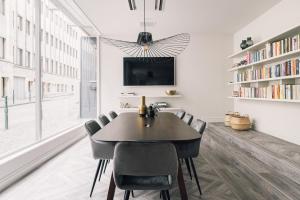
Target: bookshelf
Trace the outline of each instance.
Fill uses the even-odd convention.
[[[277,102],[293,103],[300,103],[300,100],[296,100],[282,99],[277,99],[261,98],[254,98],[238,97],[232,97],[230,96],[227,98],[232,99],[245,100],[258,101],[262,101]]]
[[[236,100],[270,101],[273,102],[300,103],[300,25],[288,29],[272,37],[268,38],[253,45],[252,46],[234,53],[227,57],[231,59],[236,63],[234,67],[228,69],[228,71],[233,73],[233,81],[227,84],[233,86],[233,96],[228,98]],[[236,65],[242,60],[247,63],[243,65]]]

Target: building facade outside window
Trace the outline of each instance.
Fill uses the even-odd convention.
[[[2,96],[0,98],[0,157],[32,144],[38,142],[36,135],[40,134],[42,139],[46,138],[78,125],[85,120],[81,118],[80,111],[80,73],[82,65],[81,58],[76,56],[77,52],[81,53],[81,38],[88,36],[81,28],[77,27],[73,21],[67,16],[50,0],[41,0],[41,30],[36,30],[35,17],[35,1],[23,0],[0,0],[1,3],[6,2],[5,19],[11,23],[0,24],[0,34],[5,33],[9,33],[9,35],[0,35],[0,93]],[[40,66],[35,65],[35,54],[34,33],[38,33],[37,31],[41,32],[41,49]],[[35,89],[41,89],[42,96],[41,119],[36,119],[36,115],[35,111],[36,105]],[[5,128],[4,101],[3,96],[7,97],[8,103],[8,129]],[[42,71],[42,85],[38,88],[36,84],[36,67],[40,67]],[[36,126],[37,122],[42,125],[42,132],[37,133]],[[0,4],[0,12],[5,8]],[[87,54],[87,59],[91,56]]]
[[[23,64],[23,49],[19,48],[17,48],[17,64],[20,66],[24,65]]]

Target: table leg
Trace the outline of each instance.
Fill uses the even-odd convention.
[[[178,175],[177,180],[178,178],[178,184],[180,192],[181,198],[183,200],[188,200],[187,192],[186,189],[184,180],[182,170],[180,162],[179,164],[178,171]]]
[[[110,183],[108,192],[107,196],[107,200],[113,200],[114,199],[115,189],[116,187],[113,176],[113,174],[112,172]]]

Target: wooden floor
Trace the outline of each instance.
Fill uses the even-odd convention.
[[[245,132],[241,135],[226,128],[221,124],[210,124],[203,139],[200,150],[200,156],[195,161],[200,179],[199,178],[204,194],[200,197],[195,181],[190,179],[184,165],[183,167],[189,199],[220,200],[250,200],[254,199],[263,200],[271,199],[290,200],[299,200],[300,194],[300,186],[298,180],[298,160],[300,153],[299,146],[275,139],[264,134],[253,132]],[[85,138],[50,161],[23,179],[0,194],[0,200],[15,200],[19,199],[26,200],[85,200],[89,199],[89,193],[93,177],[97,163],[92,157],[89,140]],[[112,166],[110,164],[103,178],[97,184],[92,199],[106,199],[106,195]],[[136,199],[146,200],[159,199],[159,193],[152,191],[135,191]],[[171,192],[171,199],[180,200],[179,192],[176,186]],[[123,192],[117,189],[115,199],[123,199]],[[272,166],[274,163],[274,158],[277,162],[277,168]],[[276,145],[280,145],[280,150],[276,147]],[[292,173],[295,177],[289,177]],[[258,158],[262,154],[262,159]],[[288,150],[292,147],[292,151]]]

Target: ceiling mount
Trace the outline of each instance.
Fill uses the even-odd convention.
[[[155,0],[155,10],[157,10],[162,11],[164,2],[164,0]],[[135,0],[128,0],[130,10],[134,10],[138,9],[136,7]]]
[[[163,5],[163,0],[155,0],[155,10],[159,9],[157,10],[162,11]],[[158,4],[158,2],[159,2],[159,3]]]
[[[135,0],[128,0],[130,10],[136,10],[136,7]]]

